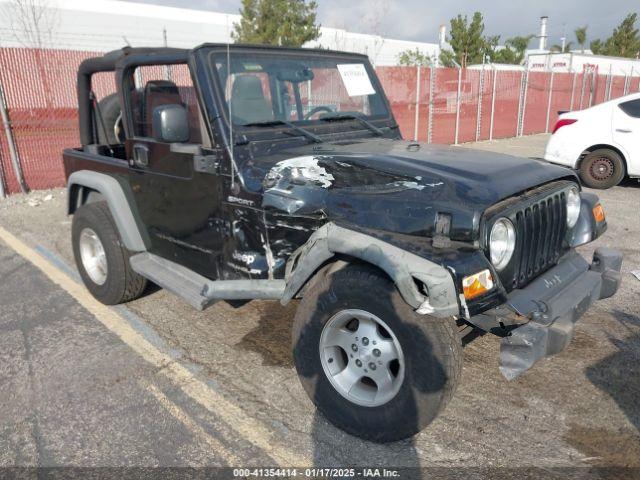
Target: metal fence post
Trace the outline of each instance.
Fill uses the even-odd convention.
[[[430,67],[429,90],[429,109],[428,114],[427,137],[427,143],[432,143],[433,117],[434,99],[433,101],[435,79],[436,75],[436,66],[432,63]]]
[[[523,74],[521,78],[520,97],[519,95],[518,115],[516,129],[516,136],[522,136],[524,123],[524,119],[526,108],[527,87],[528,81],[528,72],[529,74],[528,67]]]
[[[5,189],[5,183],[4,168],[2,162],[2,155],[0,155],[0,198],[4,198],[6,196]]]
[[[594,99],[595,95],[596,84],[597,76],[594,70],[591,75],[591,83],[589,101],[590,108],[593,104]]]
[[[25,182],[16,145],[10,120],[6,100],[1,81],[0,84],[0,113],[4,127],[5,135],[7,139],[8,146],[14,172],[22,193],[27,193],[29,190]],[[4,187],[2,193],[4,197]]]
[[[485,66],[484,63],[479,77],[478,96],[478,102],[476,116],[476,127],[475,142],[479,141],[481,128],[482,114],[482,106],[484,83]]]
[[[606,101],[610,100],[611,98],[612,77],[612,66],[610,65],[609,73],[607,79],[606,97]]]
[[[4,169],[1,160],[1,155],[0,157],[0,198],[4,198],[6,196],[4,184],[5,184],[4,175]]]
[[[576,81],[577,77],[577,73],[575,72],[573,72],[572,86],[570,100],[569,110],[573,110],[574,97],[575,91]]]
[[[582,110],[583,106],[584,91],[586,82],[586,74],[587,72],[583,67],[582,80],[580,95],[579,110]],[[606,96],[606,91],[605,94]]]
[[[552,69],[549,84],[549,89],[547,109],[546,116],[546,122],[545,133],[549,133],[549,127],[550,115],[552,100],[554,80],[554,72]]]
[[[631,66],[631,71],[630,73],[631,75],[626,75],[625,73],[625,79],[624,83],[623,96],[626,96],[628,93],[630,81],[632,77],[630,76],[632,75],[633,71],[633,66]]]
[[[458,70],[457,96],[456,97],[456,110],[455,129],[454,144],[456,145],[458,144],[459,132],[460,107],[461,90],[462,70],[460,66]]]
[[[172,72],[171,65],[168,64],[164,66],[165,74],[165,80],[171,81],[172,79]],[[164,26],[163,29],[163,39],[164,47],[166,48],[168,47],[168,43],[166,26]]]
[[[489,140],[493,140],[494,117],[495,106],[495,102],[496,86],[498,71],[494,65],[493,72],[492,92],[491,101],[491,108],[490,123],[489,136]]]
[[[416,77],[416,84],[415,107],[414,130],[414,141],[418,141],[419,123],[419,116],[420,94],[421,72],[421,67],[419,64],[416,68],[417,72]]]

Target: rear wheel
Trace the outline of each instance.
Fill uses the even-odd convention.
[[[75,212],[72,224],[72,243],[76,264],[84,284],[94,297],[102,303],[110,305],[126,302],[139,297],[143,292],[147,284],[147,280],[132,270],[129,261],[131,254],[122,243],[112,216],[106,202],[97,202],[84,205]]]
[[[379,271],[364,265],[350,265],[312,283],[300,303],[294,322],[293,339],[294,359],[299,377],[310,398],[329,421],[349,433],[372,441],[387,442],[410,437],[431,423],[448,402],[456,387],[462,363],[462,349],[455,320],[419,315],[403,300],[392,281]]]
[[[609,149],[598,149],[586,155],[580,165],[580,176],[583,183],[589,187],[599,189],[606,189],[617,185],[621,182],[625,175],[625,167],[624,162],[620,155],[614,151]]]

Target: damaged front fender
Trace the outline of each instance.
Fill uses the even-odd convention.
[[[295,252],[288,261],[285,279],[286,287],[281,302],[284,306],[296,295],[319,267],[336,254],[342,254],[357,258],[376,266],[388,274],[394,282],[403,298],[406,302],[421,313],[427,313],[436,317],[447,317],[459,314],[460,310],[453,278],[445,268],[417,255],[411,253],[368,235],[329,222],[317,230],[302,247]]]

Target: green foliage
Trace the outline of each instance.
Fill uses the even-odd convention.
[[[584,47],[586,43],[587,33],[587,26],[583,26],[575,29],[574,32],[576,39],[577,43],[579,44],[582,51],[583,53],[584,51]]]
[[[457,67],[458,65],[456,58],[456,54],[450,50],[444,50],[444,49],[440,51],[439,60],[442,65],[446,67]]]
[[[530,42],[534,35],[528,35],[524,36],[518,36],[507,39],[505,42],[504,48],[497,50],[493,47],[489,54],[489,57],[492,63],[512,64],[519,65],[523,63],[526,51]]]
[[[284,46],[299,47],[306,42],[317,39],[320,34],[319,25],[316,24],[317,11],[317,5],[315,1],[307,2],[303,0],[242,0],[242,6],[240,10],[241,18],[240,22],[235,24],[232,37],[236,42],[258,44],[280,45]]]
[[[454,66],[456,63],[464,68],[469,64],[478,63],[482,63],[486,48],[486,41],[483,36],[484,28],[483,18],[481,12],[475,12],[470,23],[467,16],[458,15],[451,20],[450,39],[449,43],[454,51],[442,50],[440,57],[440,61],[446,66]]]
[[[638,38],[638,29],[635,28],[635,23],[637,19],[637,13],[632,13],[627,15],[627,16],[617,28],[613,32],[612,36],[608,39],[606,43],[609,44],[609,54],[614,54],[623,57],[631,58],[636,56],[640,48],[640,38]]]
[[[635,58],[640,52],[640,38],[638,35],[639,31],[635,27],[638,15],[635,13],[629,13],[617,28],[614,29],[612,35],[604,41],[597,39],[591,42],[590,47],[594,54],[616,56],[630,58]]]
[[[590,42],[590,49],[594,54],[603,55],[604,53],[604,46],[603,42],[599,39],[596,39]]]
[[[432,61],[430,56],[421,52],[417,47],[415,50],[406,50],[402,52],[397,56],[399,65],[410,66],[429,66]]]
[[[482,63],[486,59],[493,63],[522,64],[529,43],[535,35],[519,36],[507,39],[503,48],[498,48],[500,36],[483,36],[484,28],[483,18],[480,12],[475,12],[470,23],[466,16],[459,15],[451,20],[451,36],[450,43],[452,50],[442,50],[440,56],[440,62],[445,66],[451,67],[459,65],[464,68],[468,65]]]
[[[496,52],[500,39],[500,35],[493,36],[489,36],[485,37],[485,44],[483,50],[483,58],[487,59],[488,61],[492,62]]]

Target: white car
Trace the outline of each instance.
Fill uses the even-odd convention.
[[[640,177],[640,93],[635,93],[591,107],[584,110],[567,112],[560,115],[546,148],[544,157],[547,161],[570,167],[578,171],[581,179],[587,187],[604,189],[616,186],[624,177]]]

